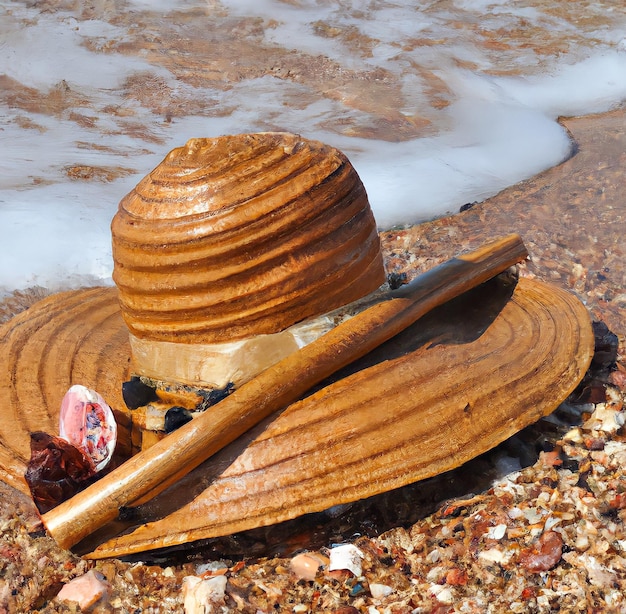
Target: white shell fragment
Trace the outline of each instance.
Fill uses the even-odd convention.
[[[615,433],[625,424],[625,412],[621,411],[621,405],[617,407],[608,403],[599,403],[595,405],[595,409],[591,417],[584,423],[583,428],[587,430],[594,430],[609,433]]]
[[[195,576],[186,576],[183,580],[183,605],[185,614],[207,614],[223,610],[219,607],[224,604],[227,577],[222,575],[207,579],[203,579]]]
[[[374,599],[381,599],[388,596],[393,592],[393,588],[389,585],[377,583],[370,583],[369,585],[370,593]]]
[[[430,591],[435,598],[441,603],[448,605],[454,603],[454,596],[450,588],[440,585],[434,584],[430,586]]]
[[[59,419],[59,436],[64,439],[82,451],[92,462],[96,471],[102,470],[109,462],[115,449],[117,436],[117,425],[112,411],[100,394],[81,385],[73,385],[67,392],[62,401]]]
[[[342,544],[331,549],[330,556],[329,571],[340,570],[348,570],[356,576],[360,576],[362,572],[362,566],[363,552],[352,544]]]
[[[507,524],[499,524],[493,527],[490,527],[487,533],[487,537],[490,539],[499,540],[503,538],[506,534],[507,528]]]

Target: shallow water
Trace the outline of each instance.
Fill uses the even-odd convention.
[[[604,111],[626,99],[626,10],[621,2],[460,0],[330,2],[326,0],[224,0],[163,2],[102,0],[87,4],[68,0],[61,2],[0,2],[0,239],[3,245],[0,289],[23,288],[37,284],[53,288],[108,282],[111,270],[109,223],[122,196],[172,148],[192,137],[265,130],[285,130],[320,139],[344,150],[361,174],[380,228],[432,218],[489,196],[566,158],[572,150],[568,135],[555,120],[558,116]]]

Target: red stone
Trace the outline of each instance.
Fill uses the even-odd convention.
[[[563,539],[559,533],[552,531],[546,531],[540,537],[532,546],[521,551],[519,559],[522,566],[530,572],[535,573],[546,571],[553,568],[560,560],[562,555]]]

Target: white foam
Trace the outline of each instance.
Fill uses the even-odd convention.
[[[143,11],[147,10],[152,11],[157,11],[167,13],[174,10],[183,9],[187,7],[195,7],[199,3],[192,0],[127,0],[126,4],[130,10],[136,10]]]
[[[102,186],[84,186],[77,195],[68,193],[64,186],[58,184],[21,193],[13,191],[11,201],[0,200],[2,227],[2,274],[0,288],[23,288],[36,285],[57,289],[86,285],[109,283],[111,270],[111,253],[109,228],[116,202],[107,192],[115,190],[113,185],[103,191]]]
[[[571,150],[571,143],[565,131],[555,122],[542,113],[521,106],[489,103],[473,100],[464,100],[453,105],[449,111],[456,124],[451,132],[435,137],[398,144],[379,143],[378,149],[355,155],[351,158],[365,185],[378,224],[384,228],[427,220],[444,214],[458,212],[461,205],[483,200],[505,188],[564,160]]]
[[[553,117],[564,116],[572,116],[590,113],[604,112],[626,99],[626,53],[617,51],[598,54],[574,64],[560,66],[548,76],[532,77],[525,79],[502,78],[497,82],[503,91],[521,104],[540,110]]]
[[[31,11],[16,11],[11,16],[3,15],[0,24],[0,72],[32,87],[53,87],[64,80],[79,88],[117,88],[125,77],[137,70],[155,69],[140,59],[107,53],[93,53],[82,47],[83,35],[87,36],[99,27],[103,38],[123,38],[126,32],[105,22],[92,21],[80,22],[72,16],[59,13],[49,15]],[[25,19],[25,23],[21,22],[18,17]]]
[[[571,152],[571,144],[566,133],[555,120],[558,116],[607,111],[626,99],[626,53],[614,52],[601,54],[572,65],[563,65],[548,75],[525,78],[498,78],[481,76],[465,72],[450,76],[449,84],[454,84],[460,100],[448,110],[455,123],[452,130],[437,137],[390,145],[381,143],[364,154],[355,153],[352,158],[364,181],[378,222],[382,227],[417,222],[446,213],[456,212],[461,205],[486,199],[506,187],[562,162]]]

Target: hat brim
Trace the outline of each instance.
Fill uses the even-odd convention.
[[[265,526],[384,492],[450,470],[485,452],[553,410],[570,394],[588,369],[595,344],[586,308],[571,294],[536,281],[521,279],[513,291],[502,280],[496,279],[439,308],[304,399],[289,406],[247,445],[236,445],[231,458],[210,459],[182,481],[146,505],[144,518],[163,517],[98,546],[88,557],[97,558],[128,555]],[[206,476],[217,476],[206,483]]]
[[[127,555],[264,526],[373,495],[447,471],[488,450],[557,407],[582,379],[593,355],[594,339],[586,309],[573,295],[539,282],[521,278],[514,289],[498,278],[432,312],[397,337],[321,386],[317,392],[290,406],[258,432],[235,443],[137,511],[136,517],[147,524],[101,545],[89,556],[96,558]],[[0,456],[5,481],[27,492],[22,475],[29,456],[30,430],[57,432],[58,409],[66,388],[77,382],[100,391],[124,422],[133,418],[121,399],[121,384],[130,376],[130,351],[114,288],[95,288],[49,296],[0,328],[1,395]],[[120,424],[121,446],[129,424]]]

